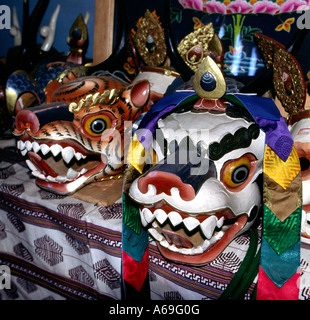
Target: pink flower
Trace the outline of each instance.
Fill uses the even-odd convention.
[[[178,0],[181,5],[185,8],[188,8],[198,10],[202,10],[202,1],[200,0]]]
[[[227,7],[227,12],[236,13],[248,13],[252,12],[253,8],[253,6],[247,2],[243,0],[238,0],[231,2]]]
[[[290,12],[295,11],[299,9],[304,9],[306,5],[306,2],[301,0],[286,0],[281,6],[280,12]]]
[[[253,13],[264,13],[275,14],[279,12],[280,10],[280,9],[279,5],[268,0],[262,0],[264,1],[259,1],[254,4],[254,8]]]
[[[203,10],[209,13],[218,13],[225,14],[226,12],[226,6],[222,3],[215,0],[210,0],[212,1],[206,1],[203,6]]]

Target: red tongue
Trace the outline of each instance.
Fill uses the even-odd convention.
[[[162,229],[161,231],[164,236],[169,244],[174,244],[176,247],[181,248],[186,248],[190,249],[194,247],[194,245],[185,237],[179,234],[168,230]]]
[[[28,152],[28,154],[29,158],[34,165],[43,173],[47,176],[48,175],[52,176],[53,177],[57,177],[57,173],[43,160],[40,156],[33,152]]]

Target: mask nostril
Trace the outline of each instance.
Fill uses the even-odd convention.
[[[28,110],[22,110],[17,113],[15,121],[15,129],[19,134],[27,129],[30,130],[33,134],[37,133],[40,127],[40,124],[38,119],[36,115],[32,112]]]
[[[301,171],[305,171],[309,169],[310,165],[310,160],[305,157],[302,157],[298,160],[300,161]]]
[[[139,178],[138,185],[139,190],[143,193],[146,193],[148,190],[148,186],[149,184],[153,185],[156,189],[157,194],[164,193],[171,196],[171,189],[176,188],[179,190],[180,196],[183,200],[188,201],[193,200],[195,196],[195,191],[190,184],[183,183],[181,179],[176,175],[172,173],[160,171],[151,171],[145,175]]]

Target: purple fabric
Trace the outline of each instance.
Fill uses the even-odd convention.
[[[169,96],[166,96],[158,101],[145,116],[142,120],[137,131],[136,130],[137,137],[139,141],[147,151],[149,149],[152,143],[154,133],[155,133],[157,123],[160,118],[171,111],[179,105],[183,101],[192,96],[197,94],[193,91],[181,91]]]
[[[292,150],[294,142],[283,118],[273,100],[269,98],[247,95],[233,94],[232,96],[238,99],[245,107],[251,114],[256,122],[260,127],[266,134],[266,144],[284,161],[286,161],[290,154]],[[225,96],[229,99],[229,95]]]
[[[284,161],[286,161],[290,154],[292,150],[294,141],[293,140],[287,126],[283,117],[280,117],[278,121],[270,120],[261,118],[257,116],[254,116],[254,119],[256,122],[265,133],[266,135],[266,144]]]
[[[280,114],[277,108],[271,99],[261,98],[254,96],[239,96],[237,97],[244,105],[252,115],[255,121],[266,134],[266,144],[284,161],[286,161],[292,150],[294,142],[283,118]],[[155,104],[152,108],[142,120],[138,130],[136,132],[138,140],[147,151],[150,147],[153,140],[157,122],[160,118],[174,109],[183,101],[190,96],[196,94],[192,92],[179,92],[177,94],[165,97]]]
[[[155,116],[151,118],[152,119],[148,122],[147,122],[144,128],[139,128],[136,132],[137,137],[139,141],[143,146],[146,150],[148,150],[152,144],[153,138],[154,132],[155,134],[156,125],[159,119],[164,115],[172,110],[177,106],[175,105],[171,105],[166,108],[155,114]]]

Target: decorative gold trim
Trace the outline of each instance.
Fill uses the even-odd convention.
[[[88,35],[87,31],[87,27],[86,25],[83,17],[82,14],[79,14],[75,21],[73,23],[69,31],[69,36],[70,38],[74,29],[79,29],[81,32],[81,39],[79,40],[86,41],[87,39],[87,35]]]
[[[124,177],[124,174],[119,174],[121,175],[114,175],[107,177],[103,177],[99,179],[95,177],[95,181],[98,182],[107,181],[114,180],[118,180]]]
[[[267,68],[273,68],[273,84],[276,94],[284,109],[291,117],[304,109],[306,97],[306,86],[302,70],[294,56],[288,52],[282,44],[262,34],[256,33],[255,37],[259,50],[261,56]]]
[[[255,33],[255,39],[261,56],[264,62],[267,69],[273,66],[273,62],[275,50],[276,47],[275,44],[280,44],[266,37],[259,34],[260,33]]]
[[[5,91],[6,100],[7,108],[10,114],[13,115],[15,110],[15,106],[17,101],[18,95],[16,91],[14,89],[10,88],[6,88]]]
[[[285,49],[279,48],[275,54],[274,61],[273,81],[276,93],[278,98],[281,102],[285,111],[292,115],[293,115],[304,109],[305,100],[306,96],[305,85],[303,75],[298,64],[292,56]]]
[[[211,57],[208,56],[203,59],[194,75],[193,83],[193,87],[196,92],[201,98],[210,99],[219,99],[225,94],[226,90],[226,83],[223,74],[221,70],[216,63]],[[207,91],[202,88],[201,83],[201,79],[206,72],[210,72],[213,76],[215,80],[215,88],[211,91]]]
[[[217,56],[221,57],[223,54],[223,48],[222,43],[218,35],[219,34],[214,34],[214,35],[209,44],[209,52],[214,52]]]
[[[178,51],[182,58],[189,67],[195,72],[197,71],[198,67],[202,60],[212,52],[214,52],[218,56],[222,56],[222,47],[221,42],[218,37],[214,33],[212,22],[206,25],[195,30],[186,36],[182,39],[178,46]]]
[[[73,74],[75,78],[80,78],[78,77],[86,76],[86,73],[88,69],[88,66],[81,65],[81,66],[74,67],[70,69],[66,69],[59,74],[56,78],[56,79],[60,84],[64,84],[64,80],[68,78],[69,78],[68,75]],[[53,78],[49,83],[55,80]]]
[[[108,90],[106,90],[102,93],[97,92],[97,93],[88,95],[77,103],[75,102],[70,103],[69,107],[69,111],[73,113],[77,113],[78,112],[83,108],[92,108],[99,104],[111,105],[112,104],[116,102],[119,98],[124,90],[122,87],[118,92],[116,89]]]
[[[146,64],[150,66],[157,66],[161,65],[165,62],[167,54],[167,48],[165,42],[165,37],[164,32],[159,23],[152,13],[148,9],[144,16],[138,24],[138,29],[135,36],[134,41],[137,49],[141,57]],[[151,49],[147,47],[147,41],[151,39],[154,43],[154,45]]]

